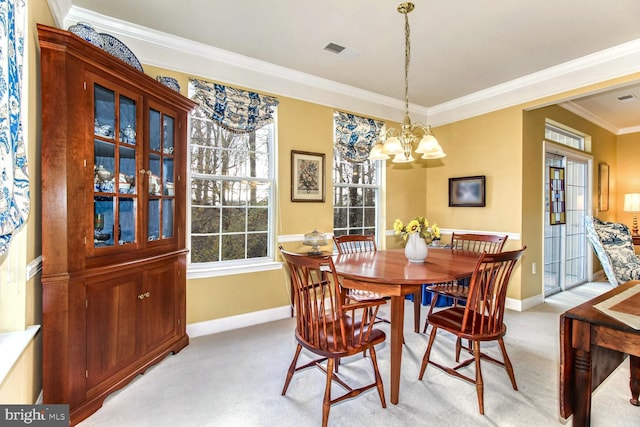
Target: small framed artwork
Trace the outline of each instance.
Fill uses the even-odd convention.
[[[291,153],[291,202],[325,202],[325,154],[292,150]]]
[[[558,225],[566,223],[565,194],[565,169],[562,167],[555,167],[551,166],[549,169],[549,189],[550,201],[549,205],[550,219],[550,225]]]
[[[609,211],[609,165],[602,162],[599,166],[598,196],[598,211]]]
[[[467,177],[449,178],[449,207],[485,207],[485,176],[471,176]]]

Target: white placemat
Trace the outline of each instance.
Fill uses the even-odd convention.
[[[640,284],[637,284],[632,287],[606,300],[592,306],[602,312],[630,326],[635,329],[640,330]]]

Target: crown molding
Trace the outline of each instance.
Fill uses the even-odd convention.
[[[279,66],[120,20],[68,4],[71,0],[48,0],[56,22],[62,22],[64,28],[80,21],[90,22],[99,32],[107,32],[122,40],[138,57],[142,63],[270,93],[350,111],[388,120],[401,121],[404,114],[404,105],[403,101]],[[430,124],[438,126],[543,98],[634,73],[640,72],[640,39],[623,44],[449,101],[429,108],[413,104],[409,106],[410,112],[424,122],[428,116]]]
[[[526,76],[476,92],[436,106],[429,108],[429,116],[434,126],[447,123],[483,114],[516,105],[534,101],[546,97],[555,95],[612,79],[629,75],[640,71],[640,38],[632,41],[536,72]]]
[[[571,101],[567,101],[559,104],[558,105],[563,108],[603,128],[617,135],[621,131],[617,127],[586,110],[577,104]]]

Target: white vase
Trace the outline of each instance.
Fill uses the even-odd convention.
[[[418,233],[410,233],[407,240],[405,248],[405,255],[410,262],[415,263],[423,263],[428,255],[428,247],[424,239],[420,237]]]

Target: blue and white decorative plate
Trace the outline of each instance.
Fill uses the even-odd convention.
[[[100,48],[104,48],[104,42],[102,36],[92,27],[88,24],[79,22],[69,27],[68,30],[69,31],[94,45]]]
[[[158,75],[156,78],[159,82],[175,91],[180,92],[180,87],[178,82],[175,78],[162,76]]]
[[[140,71],[144,71],[138,59],[128,47],[123,43],[119,40],[113,36],[105,33],[100,33],[104,43],[103,50]]]

